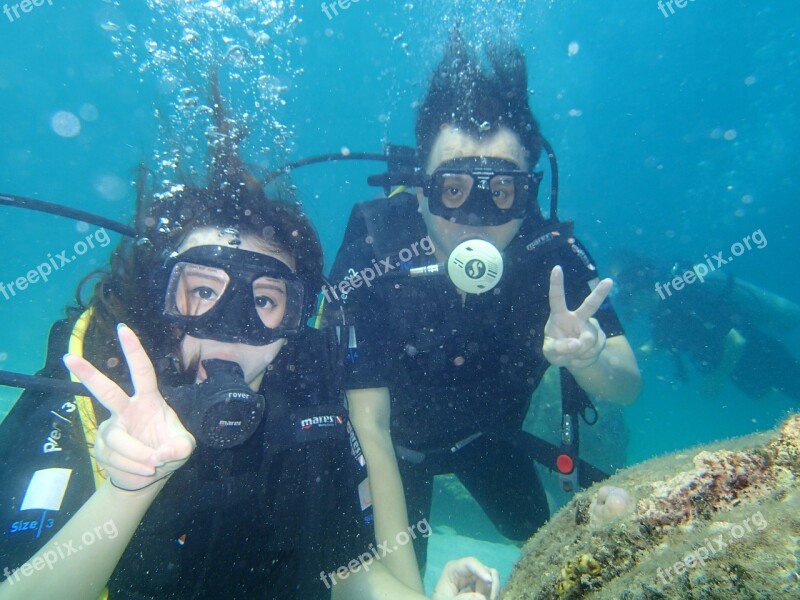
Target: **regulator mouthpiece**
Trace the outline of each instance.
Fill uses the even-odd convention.
[[[208,374],[208,379],[202,383],[162,389],[162,393],[183,424],[195,437],[199,443],[217,449],[228,449],[244,443],[253,435],[264,418],[265,410],[265,400],[263,396],[252,391],[246,384],[241,367],[236,363],[220,359],[207,359],[202,362]]]

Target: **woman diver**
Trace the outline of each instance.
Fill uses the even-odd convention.
[[[9,521],[0,543],[5,566],[0,598],[303,598],[424,598],[401,582],[375,556],[371,512],[363,498],[364,470],[351,452],[352,438],[336,385],[334,345],[306,324],[323,281],[321,244],[311,225],[293,205],[269,200],[232,151],[223,147],[214,158],[212,182],[205,188],[185,186],[167,199],[139,197],[135,239],[121,242],[85,311],[73,310],[52,328],[46,364],[40,375],[53,379],[66,379],[61,360],[89,392],[27,390],[0,427],[0,514]],[[433,598],[496,598],[499,575],[471,558],[448,563]]]

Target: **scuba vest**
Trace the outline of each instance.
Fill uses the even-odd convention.
[[[357,479],[367,477],[358,455],[351,454],[352,436],[342,404],[328,400],[336,395],[325,384],[332,381],[322,333],[306,333],[318,341],[311,352],[292,351],[288,345],[265,375],[262,390],[267,390],[268,410],[256,433],[240,447],[222,450],[199,446],[187,464],[173,474],[143,519],[101,598],[136,598],[138,592],[158,597],[170,590],[177,597],[203,595],[206,585],[222,577],[214,574],[223,556],[243,556],[248,565],[258,564],[261,556],[288,556],[296,569],[324,564],[336,567],[344,560],[324,561],[331,520],[328,508],[336,486],[347,489],[341,495],[352,493],[352,506],[358,507]],[[53,379],[42,382],[49,392],[26,392],[3,425],[3,437],[11,438],[12,428],[43,419],[71,421],[72,425],[63,425],[49,446],[36,455],[38,465],[73,467],[65,510],[77,509],[107,476],[94,459],[92,450],[99,420],[103,420],[106,409],[83,392],[69,398],[79,385]],[[65,372],[58,359],[68,342],[69,352],[83,355],[83,342],[91,320],[91,308],[73,322],[61,321],[53,327],[45,373],[53,377]],[[326,588],[318,581],[318,572],[296,577],[274,576],[302,587],[305,597],[315,597]],[[343,514],[341,528],[371,528],[371,508],[361,511],[356,524],[357,507],[348,521]],[[13,547],[22,562],[48,539],[43,537]],[[242,572],[242,593],[247,593],[247,570]],[[47,412],[48,407],[62,405],[70,408]],[[59,528],[70,515],[49,513],[62,518]],[[294,597],[295,592],[287,588],[286,597]],[[24,510],[14,518],[32,514]],[[25,477],[24,466],[15,470]],[[70,440],[68,448],[66,436],[83,438]],[[238,545],[229,550],[227,540]],[[251,530],[262,535],[247,537]],[[334,475],[347,472],[347,477]]]
[[[513,434],[515,442],[533,459],[558,472],[564,491],[576,491],[579,485],[587,486],[608,476],[603,472],[579,458],[579,420],[591,425],[597,421],[597,414],[590,400],[566,368],[561,368],[562,416],[560,445],[555,445],[521,430]],[[407,193],[398,193],[389,198],[381,198],[357,204],[354,208],[341,248],[369,245],[373,264],[389,257],[395,257],[412,242],[424,238],[427,234],[424,224],[417,214],[417,198]],[[574,238],[573,223],[538,217],[525,220],[517,236],[506,250],[506,268],[503,277],[522,278],[531,265],[548,270],[558,263],[557,255],[569,254],[591,271],[596,270],[588,251]],[[484,431],[463,431],[463,438],[451,445],[422,451],[398,446],[396,450],[400,459],[420,463],[430,454],[440,452],[456,452],[484,433]],[[389,286],[387,294],[393,302],[405,302],[402,289],[391,288],[408,270],[420,266],[415,259],[404,266],[373,281],[372,287]],[[342,337],[352,357],[358,354],[358,340],[353,328],[347,325],[348,297],[360,291],[352,290],[341,297],[340,310],[344,324],[337,325],[344,331]],[[432,357],[448,334],[444,331],[445,338],[432,337],[414,351],[430,350]],[[450,282],[427,281],[438,290],[445,290]],[[336,264],[333,271],[342,274],[349,265]],[[437,314],[437,307],[425,304],[424,311]],[[427,332],[423,331],[412,341],[418,345]],[[432,299],[426,295],[425,302],[440,302],[435,293]],[[349,272],[351,278],[360,265],[353,265]],[[404,227],[392,227],[392,223],[402,223]],[[409,296],[409,306],[413,301],[413,290]],[[425,285],[425,279],[421,278],[419,285]]]

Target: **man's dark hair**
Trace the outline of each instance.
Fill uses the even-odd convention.
[[[492,72],[483,71],[477,57],[472,53],[457,28],[452,35],[448,50],[432,76],[426,96],[417,113],[416,138],[421,165],[426,165],[433,145],[440,132],[442,125],[449,124],[472,136],[491,136],[503,125],[516,133],[527,152],[532,167],[541,152],[540,130],[528,103],[527,74],[526,60],[521,50],[513,45],[489,45],[486,51]]]

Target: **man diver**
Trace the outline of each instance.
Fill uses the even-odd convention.
[[[589,254],[573,237],[541,230],[544,222],[537,203],[538,174],[531,173],[542,148],[539,129],[528,104],[526,62],[520,50],[508,47],[487,47],[492,73],[485,73],[458,32],[432,78],[416,120],[417,155],[424,172],[414,184],[416,191],[355,205],[330,277],[337,282],[374,261],[398,254],[427,235],[435,246],[435,264],[421,254],[403,265],[407,275],[386,274],[367,285],[353,286],[343,303],[350,360],[345,382],[350,416],[363,446],[373,491],[376,522],[406,519],[406,508],[396,502],[404,486],[409,522],[430,516],[434,475],[455,473],[505,537],[525,541],[550,516],[545,493],[528,453],[516,442],[533,392],[549,365],[566,367],[583,390],[594,398],[625,404],[635,401],[641,385],[637,364],[621,325],[607,298],[613,282],[600,280]],[[417,540],[417,560],[425,566],[426,540]]]

